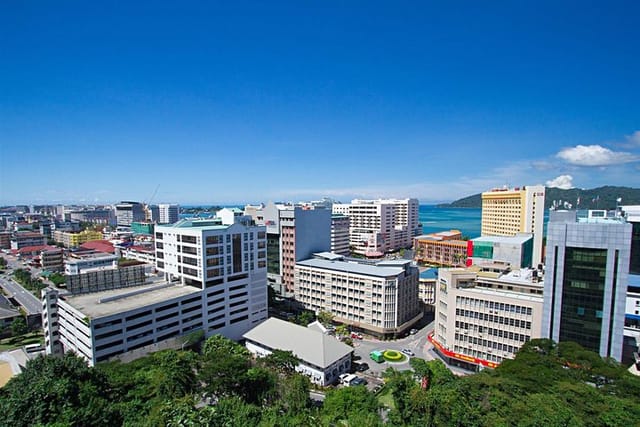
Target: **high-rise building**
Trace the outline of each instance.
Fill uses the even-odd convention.
[[[350,256],[349,237],[349,227],[350,221],[347,215],[333,214],[331,217],[331,252],[339,255]]]
[[[159,212],[159,224],[171,224],[177,222],[179,218],[179,205],[175,204],[158,204]]]
[[[249,217],[234,217],[232,223],[227,223],[219,218],[208,220],[183,220],[173,224],[156,227],[156,267],[165,278],[146,277],[142,269],[133,271],[135,278],[123,280],[122,274],[110,274],[102,280],[98,275],[89,277],[91,283],[81,280],[79,292],[64,293],[51,287],[43,291],[43,324],[45,331],[45,344],[48,354],[62,354],[67,351],[74,351],[92,365],[127,353],[131,359],[162,348],[180,348],[186,334],[199,329],[203,330],[207,337],[218,333],[235,340],[242,339],[243,334],[267,318],[266,249],[266,227],[253,225]],[[137,287],[137,278],[147,282]],[[136,281],[136,286],[130,286],[132,281]]]
[[[245,213],[253,218],[257,224],[265,225],[267,233],[267,269],[269,285],[280,295],[284,297],[293,297],[294,287],[294,268],[297,261],[309,258],[316,252],[329,252],[331,247],[331,211],[322,207],[312,208],[307,206],[289,205],[270,203],[262,207],[249,206],[245,207]]]
[[[538,270],[524,269],[511,270],[507,264],[486,265],[466,268],[439,269],[436,287],[436,323],[434,333],[428,337],[436,349],[448,362],[462,365],[467,368],[474,369],[478,366],[495,367],[505,359],[512,359],[523,344],[534,338],[540,338],[543,313],[543,286]]]
[[[219,333],[236,340],[241,339],[242,335],[258,323],[267,318],[267,286],[266,275],[267,271],[266,230],[264,226],[255,226],[249,216],[233,217],[234,222],[226,223],[219,219],[209,220],[182,220],[170,225],[160,225],[155,228],[157,269],[165,274],[165,278],[170,281],[178,280],[183,284],[201,289],[203,294],[203,328],[208,335]]]
[[[619,216],[608,216],[605,211],[589,211],[587,217],[579,217],[575,211],[551,211],[547,230],[545,293],[545,309],[542,334],[556,341],[573,341],[605,357],[612,357],[620,362],[622,352],[625,310],[625,301],[627,290],[632,226]]]
[[[533,248],[532,267],[537,267],[542,261],[543,249],[542,244],[543,238],[545,190],[545,186],[529,186],[521,188],[505,189],[495,189],[482,193],[482,213],[481,236],[515,236],[519,233],[533,233]]]
[[[331,313],[336,321],[381,337],[395,336],[408,329],[423,316],[418,294],[418,268],[411,265],[411,260],[401,260],[381,261],[375,264],[344,261],[344,257],[329,253],[317,253],[314,258],[297,262],[295,268],[295,299],[309,309],[317,312],[324,311]]]
[[[403,248],[410,248],[413,243],[413,238],[421,234],[422,228],[418,215],[419,203],[417,199],[393,199],[363,200],[355,199],[349,204],[334,204],[332,208],[334,214],[340,214],[347,215],[350,219],[350,245],[355,253],[367,256],[380,256],[386,252],[397,250]]]
[[[144,205],[138,202],[124,201],[116,205],[116,225],[120,227],[130,227],[133,222],[141,222],[145,221],[146,217]]]

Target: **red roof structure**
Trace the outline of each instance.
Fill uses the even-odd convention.
[[[113,244],[106,240],[95,240],[91,241],[83,243],[85,244],[80,245],[80,248],[90,250],[94,250],[100,252],[113,254],[115,251]]]

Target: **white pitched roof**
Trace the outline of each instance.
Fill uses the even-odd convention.
[[[244,338],[273,349],[290,351],[300,359],[323,369],[352,352],[353,348],[339,341],[335,338],[315,330],[298,325],[275,318],[270,318],[243,335]]]

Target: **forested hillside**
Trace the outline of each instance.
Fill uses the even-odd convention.
[[[386,384],[377,395],[362,386],[328,389],[322,406],[313,405],[309,397],[310,384],[307,378],[295,372],[296,359],[289,352],[275,351],[270,357],[253,360],[245,348],[220,336],[215,336],[206,341],[201,352],[166,350],[128,364],[108,363],[91,368],[71,353],[59,358],[48,356],[29,361],[25,370],[0,390],[0,425],[15,427],[38,425],[107,426],[129,425],[144,426],[362,426],[634,426],[640,419],[640,380],[614,361],[605,360],[573,343],[556,344],[549,340],[534,340],[524,345],[515,360],[508,360],[496,369],[465,377],[456,377],[439,361],[411,358],[412,371],[399,371],[389,368],[385,373]]]
[[[546,188],[545,197],[545,208],[548,209],[552,206],[577,209],[615,209],[617,199],[621,199],[620,205],[636,205],[640,204],[640,189],[626,187],[606,186],[586,190],[574,188],[566,190],[555,188]],[[438,205],[441,207],[482,208],[481,194],[476,194],[455,201],[451,203]]]

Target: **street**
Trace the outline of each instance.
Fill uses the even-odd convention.
[[[0,277],[0,284],[8,298],[13,298],[24,308],[28,315],[34,315],[42,313],[42,302],[37,298],[34,295],[12,279],[8,279],[4,277]]]
[[[433,321],[419,329],[417,333],[397,340],[385,341],[373,339],[354,340],[355,349],[354,354],[360,358],[360,362],[365,362],[370,366],[369,370],[356,374],[367,379],[370,383],[381,384],[381,375],[387,368],[392,367],[397,370],[402,371],[411,369],[408,357],[398,363],[386,362],[379,363],[372,360],[369,355],[371,351],[378,350],[383,351],[389,349],[399,351],[403,349],[408,349],[414,352],[416,357],[428,360],[443,360],[435,351],[432,344],[427,339],[427,334],[434,329],[434,323]],[[471,372],[455,367],[446,365],[455,375],[469,375]]]

